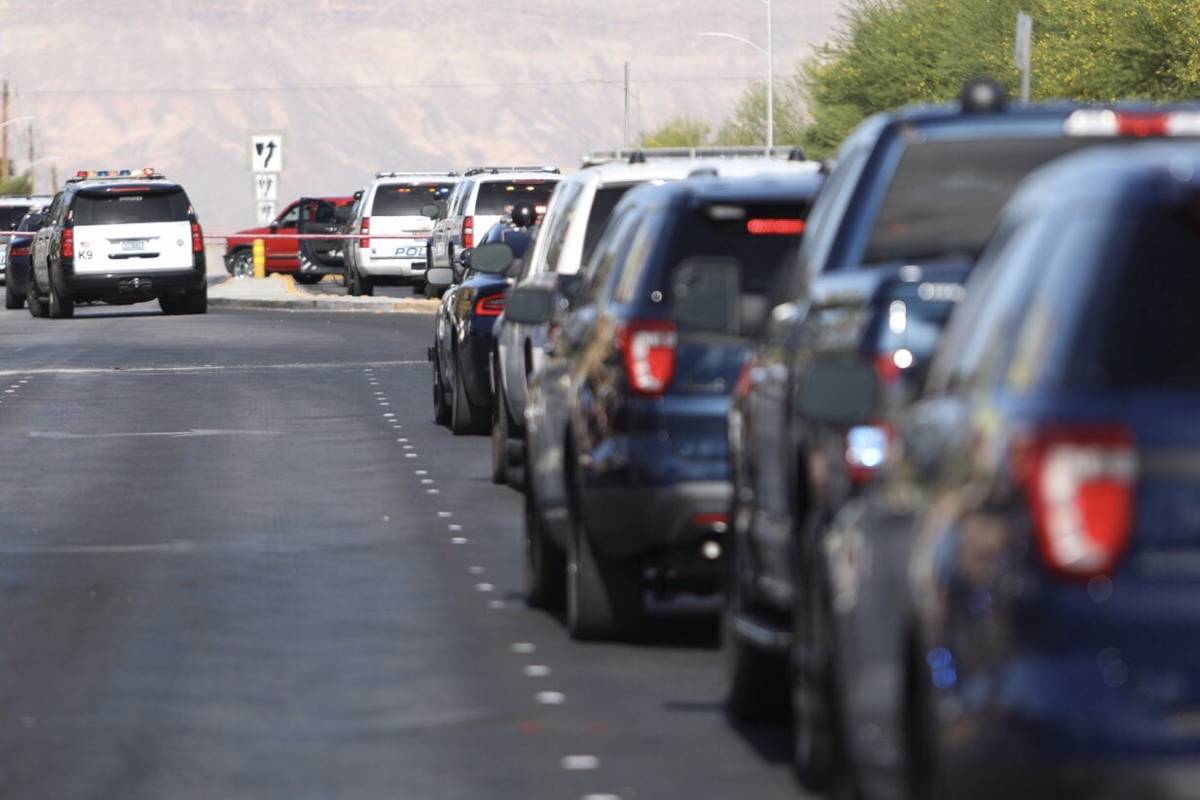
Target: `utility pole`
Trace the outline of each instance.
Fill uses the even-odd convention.
[[[766,152],[768,156],[772,154],[774,147],[774,73],[773,50],[773,5],[772,0],[766,0],[767,12],[767,52],[768,70],[767,93],[767,145]]]
[[[0,145],[0,181],[6,181],[10,178],[9,161],[9,142],[8,125],[10,113],[10,90],[9,83],[6,79],[3,84],[2,107],[2,120],[0,120],[0,137],[2,141]]]
[[[1020,96],[1021,102],[1027,104],[1030,100],[1031,88],[1032,44],[1033,22],[1032,16],[1024,12],[1019,12],[1017,19],[1015,50],[1015,64],[1020,72],[1021,78]]]
[[[624,62],[624,132],[623,145],[626,149],[631,146],[630,137],[630,98],[631,94],[630,81],[630,62]]]
[[[32,121],[28,127],[28,160],[29,168],[30,190],[30,195],[36,195],[34,188],[36,181],[34,166],[35,160],[35,150],[34,127]]]

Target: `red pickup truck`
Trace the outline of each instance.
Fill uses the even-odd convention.
[[[326,274],[341,274],[343,267],[341,252],[345,241],[300,240],[286,234],[340,233],[353,217],[353,208],[362,193],[353,196],[318,198],[300,198],[287,205],[269,225],[240,231],[226,239],[225,265],[230,274],[236,276],[253,276],[252,242],[261,235],[283,234],[283,238],[265,238],[264,245],[267,274],[274,272],[292,274],[300,283],[316,283]]]

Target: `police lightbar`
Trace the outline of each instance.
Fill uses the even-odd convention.
[[[453,178],[458,177],[459,173],[455,171],[429,172],[408,172],[380,171],[375,174],[376,179],[391,178]]]
[[[624,148],[590,151],[582,157],[582,167],[587,168],[618,162],[633,164],[641,164],[650,159],[689,159],[758,158],[767,157],[792,161],[806,161],[807,157],[803,149],[798,146],[775,147],[768,152],[765,147],[742,146],[721,147],[717,146],[697,147]]]
[[[77,181],[86,180],[109,179],[160,179],[164,177],[153,168],[146,168],[133,170],[128,169],[114,170],[102,170],[94,171],[82,170],[78,171],[73,179]]]
[[[557,166],[539,165],[530,165],[526,166],[483,166],[471,167],[465,171],[465,176],[472,176],[482,174],[493,174],[522,172],[539,173],[560,174],[561,170]]]

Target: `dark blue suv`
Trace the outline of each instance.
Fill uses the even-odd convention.
[[[729,401],[753,337],[761,329],[782,266],[794,258],[822,178],[814,172],[801,175],[722,180],[702,178],[632,190],[618,205],[585,273],[572,313],[564,319],[546,364],[532,378],[527,418],[530,515],[527,522],[531,592],[548,605],[565,593],[568,629],[576,638],[623,638],[636,634],[645,588],[710,594],[718,588],[730,493],[726,424]],[[514,317],[522,300],[515,295],[507,314]]]
[[[1200,770],[1200,405],[1199,336],[1200,146],[1153,144],[1077,155],[1039,171],[1014,198],[955,313],[921,399],[893,419],[895,446],[878,482],[840,511],[824,540],[822,582],[830,591],[820,646],[837,677],[831,699],[847,775],[864,797],[891,797],[907,787],[930,797],[1194,797]]]

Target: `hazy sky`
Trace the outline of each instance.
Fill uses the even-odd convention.
[[[27,1],[0,0],[0,43],[14,92],[12,115],[33,115],[36,155],[58,157],[37,166],[40,189],[48,189],[51,162],[62,177],[78,168],[156,166],[185,182],[208,228],[249,225],[254,213],[247,144],[253,130],[285,130],[288,152],[281,196],[350,192],[366,183],[376,169],[462,168],[467,162],[529,160],[575,166],[586,149],[620,145],[623,127],[622,63],[633,62],[633,131],[648,129],[677,114],[690,113],[717,122],[751,80],[766,74],[765,58],[750,46],[695,34],[718,30],[765,43],[765,5],[762,0],[608,0],[604,2],[345,0],[39,0],[36,15]],[[840,0],[775,0],[776,73],[789,75],[796,60],[829,35],[836,22]],[[11,127],[13,151],[23,165],[28,137],[24,123]]]

